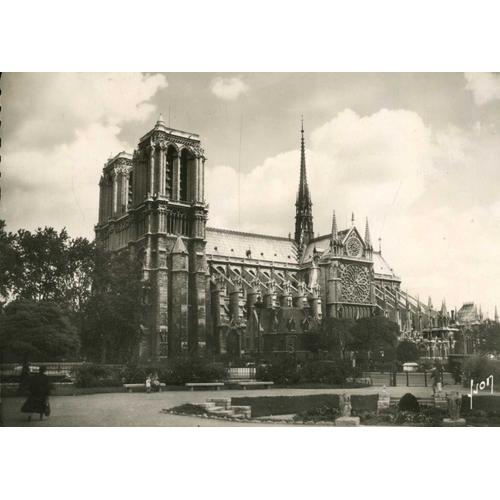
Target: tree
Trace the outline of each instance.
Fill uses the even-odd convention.
[[[91,281],[94,259],[94,244],[83,238],[71,239],[64,228],[58,233],[54,228],[46,227],[33,233],[22,229],[15,235],[14,244],[16,255],[20,265],[12,284],[11,291],[13,296],[38,301],[53,301],[73,312],[80,311],[85,301],[90,295]]]
[[[5,222],[4,220],[0,220],[0,299],[3,303],[8,299],[20,273],[22,268],[19,256],[15,246],[15,235],[11,233],[7,233]]]
[[[350,349],[366,355],[370,351],[374,360],[393,361],[396,357],[396,349],[398,341],[399,332],[399,328],[397,324],[382,316],[373,316],[357,320],[352,329],[352,339],[350,343]]]
[[[405,340],[398,344],[397,349],[397,359],[402,362],[411,362],[419,360],[419,351],[417,345],[413,342]]]
[[[345,354],[352,340],[352,329],[355,323],[354,320],[349,319],[331,318],[323,318],[321,325],[321,349],[328,351],[331,357],[343,359],[345,358]]]
[[[70,359],[76,359],[80,344],[77,332],[67,314],[56,303],[45,301],[36,302],[24,299],[20,299],[10,303],[4,307],[4,314],[0,315],[0,350],[3,354],[3,361],[23,362],[28,360],[37,361],[54,361]]]
[[[86,304],[83,318],[82,339],[83,352],[91,359],[106,362],[112,361],[121,362],[130,362],[135,356],[142,336],[140,327],[142,312],[141,295],[142,291],[141,272],[141,263],[137,260],[132,260],[127,252],[112,255],[97,249],[93,279],[93,285],[92,292]]]
[[[479,351],[482,354],[494,354],[500,352],[500,324],[492,321],[488,321],[479,325],[477,335]]]

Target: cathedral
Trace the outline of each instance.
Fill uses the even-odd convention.
[[[380,247],[373,248],[368,219],[362,229],[357,227],[353,214],[350,228],[339,228],[333,210],[330,234],[314,235],[312,198],[307,179],[304,131],[301,126],[300,160],[294,235],[286,237],[243,232],[207,226],[209,214],[205,191],[205,155],[199,135],[167,127],[161,116],[154,127],[141,138],[134,153],[121,152],[105,163],[100,181],[99,216],[95,227],[97,243],[110,252],[126,251],[143,264],[143,339],[140,356],[146,360],[156,360],[184,355],[213,355],[226,354],[237,357],[243,354],[307,353],[322,317],[357,319],[374,315],[383,315],[398,323],[402,332],[418,332],[437,326],[443,311],[434,311],[431,302],[425,305],[401,290],[401,281],[384,258]]]

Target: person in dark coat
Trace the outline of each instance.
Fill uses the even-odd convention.
[[[43,415],[49,415],[49,403],[48,399],[50,392],[50,384],[48,376],[45,374],[46,368],[42,366],[39,371],[39,373],[31,377],[28,384],[28,390],[29,394],[28,398],[21,408],[21,412],[29,414],[28,419],[30,421],[33,413],[38,413],[41,421],[43,419]]]

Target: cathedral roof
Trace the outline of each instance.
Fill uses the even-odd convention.
[[[311,261],[313,257],[314,249],[319,253],[323,253],[329,249],[331,236],[329,234],[321,236],[311,239],[305,251],[301,262],[305,263]]]
[[[269,261],[292,264],[297,264],[297,247],[295,242],[291,239],[284,237],[273,236],[242,232],[224,229],[212,228],[206,227],[206,255],[216,257],[227,257],[241,259],[249,259]]]
[[[480,321],[480,318],[477,307],[472,301],[468,303],[464,303],[457,313],[457,318],[460,323],[472,323]]]
[[[379,277],[389,279],[399,279],[393,270],[384,258],[380,252],[373,251],[373,269],[376,277]]]

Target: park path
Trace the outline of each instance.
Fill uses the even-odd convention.
[[[27,422],[27,416],[19,412],[24,399],[16,397],[3,399],[3,418],[5,426],[20,426],[45,427],[60,426],[64,427],[83,426],[143,426],[147,427],[166,426],[180,427],[197,426],[204,427],[211,426],[245,426],[257,424],[223,421],[196,417],[165,414],[160,411],[186,403],[202,402],[211,397],[230,397],[285,396],[315,394],[336,394],[346,392],[350,394],[373,394],[382,391],[380,386],[355,389],[304,389],[278,388],[261,390],[183,391],[165,391],[161,393],[118,393],[70,396],[56,396],[50,398],[52,415],[42,421],[34,418],[32,422]],[[433,393],[430,387],[391,387],[387,389],[393,397],[399,397],[410,391],[417,397],[428,397]],[[445,390],[458,390],[464,393],[467,391],[458,386],[446,386]]]

